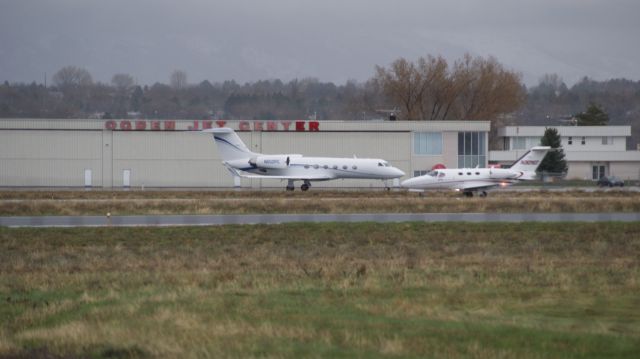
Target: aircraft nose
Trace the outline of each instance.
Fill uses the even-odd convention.
[[[395,177],[401,177],[405,175],[405,172],[399,169],[394,167],[393,169],[394,169],[393,173]]]
[[[405,180],[400,183],[401,187],[406,188],[410,188],[414,187],[417,182],[417,178],[411,178],[406,180]]]

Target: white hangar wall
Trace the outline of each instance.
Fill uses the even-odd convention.
[[[13,130],[9,131],[0,131],[0,185],[5,186],[84,186],[84,170],[88,168],[94,169],[92,176],[99,184],[102,176],[102,157],[101,148],[103,131],[62,131],[40,130]]]
[[[233,178],[221,163],[212,135],[193,130],[221,125],[211,121],[193,121],[183,120],[161,121],[112,120],[0,119],[0,186],[5,187],[143,187],[234,187]],[[309,156],[383,158],[407,173],[405,178],[412,177],[416,171],[424,171],[439,163],[452,167],[458,167],[458,132],[477,132],[486,138],[490,125],[487,121],[400,122],[363,122],[305,121],[269,123],[271,131],[265,131],[268,123],[239,121],[225,121],[224,125],[235,129],[244,142],[256,152],[268,153],[297,153]],[[442,143],[440,154],[416,154],[414,144],[417,133],[440,134]],[[316,187],[383,187],[383,182],[376,180],[334,180],[312,183]],[[271,179],[259,180],[241,179],[242,187],[284,187],[286,183]],[[486,139],[483,143],[484,152],[488,154]]]

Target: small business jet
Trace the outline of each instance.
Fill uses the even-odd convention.
[[[486,189],[497,187],[504,187],[522,180],[532,180],[536,178],[536,170],[550,149],[548,146],[538,146],[532,148],[519,159],[509,168],[481,168],[437,169],[433,170],[422,176],[414,177],[406,180],[401,183],[402,187],[419,190],[442,189],[453,189],[458,191],[462,191],[465,196],[472,197],[474,193],[480,191],[479,195],[484,198],[487,194]]]
[[[262,179],[268,178],[285,180],[289,181],[286,188],[289,192],[294,190],[294,180],[302,181],[301,190],[306,192],[311,186],[311,181],[323,181],[342,178],[355,179],[372,179],[387,180],[401,177],[406,173],[390,165],[387,161],[380,159],[317,157],[305,157],[299,154],[283,154],[267,155],[250,151],[232,128],[213,128],[202,131],[212,133],[223,163],[234,176]]]

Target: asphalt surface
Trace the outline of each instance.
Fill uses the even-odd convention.
[[[606,222],[610,221],[627,222],[633,222],[640,221],[640,213],[420,213],[382,213],[380,214],[264,214],[242,215],[151,215],[129,216],[29,216],[0,217],[0,226],[15,227],[87,227],[110,226],[185,226],[208,225],[243,224],[259,224],[343,222],[376,222],[380,223],[395,222],[501,222],[505,223],[524,222]]]

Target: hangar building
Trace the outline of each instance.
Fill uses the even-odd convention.
[[[627,138],[631,136],[631,126],[552,126],[558,130],[568,167],[567,179],[597,180],[604,176],[614,175],[626,180],[635,180],[640,179],[640,150],[627,150]],[[507,126],[498,129],[497,134],[502,144],[502,150],[496,151],[490,151],[490,162],[510,164],[522,155],[531,147],[539,144],[547,127],[541,126]]]
[[[238,184],[222,164],[210,134],[198,132],[202,129],[223,126],[233,128],[253,151],[267,154],[297,153],[309,156],[383,158],[406,173],[405,178],[424,173],[438,163],[450,167],[486,167],[488,159],[488,136],[490,121],[442,121],[434,122],[374,121],[233,121],[147,120],[43,119],[0,119],[0,187],[85,187],[108,188],[147,187],[232,187]],[[383,182],[375,180],[335,180],[313,183],[314,187],[384,187]],[[287,183],[272,179],[241,179],[240,186],[253,188],[284,187]]]

